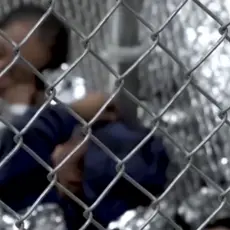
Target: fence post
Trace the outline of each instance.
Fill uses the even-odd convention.
[[[141,53],[143,49],[139,43],[139,23],[135,16],[127,10],[125,6],[120,6],[117,11],[114,15],[111,28],[111,39],[114,46],[115,46],[112,52],[115,56],[115,66],[117,70],[120,74],[124,73],[134,62]],[[137,122],[137,105],[131,102],[129,98],[121,91],[119,99],[121,111],[123,116],[129,123],[136,124]],[[125,77],[124,87],[129,91],[135,96],[138,96],[139,86],[139,80],[138,76],[139,74],[139,70],[137,66],[130,74]],[[143,0],[125,0],[124,2],[137,12],[140,12],[142,8]],[[113,0],[109,2],[109,7],[111,4],[115,2]],[[110,60],[111,62],[111,52],[109,52]],[[112,49],[109,46],[107,52]]]

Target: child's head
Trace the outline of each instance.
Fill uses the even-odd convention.
[[[35,31],[20,49],[20,54],[40,72],[46,69],[53,70],[59,68],[61,64],[67,62],[69,41],[69,31],[61,21],[55,15],[49,15],[38,27]],[[35,25],[42,17],[45,13],[47,11],[37,5],[29,4],[24,4],[13,10],[0,21],[0,29],[6,33],[9,38],[18,44],[23,41],[23,40]],[[23,82],[35,82],[37,90],[44,90],[44,85],[23,63],[19,61],[3,76],[0,79],[0,92],[6,90],[9,85],[13,83],[15,84]],[[10,43],[1,37],[0,38],[0,71],[4,70],[9,63],[14,59],[14,50]]]

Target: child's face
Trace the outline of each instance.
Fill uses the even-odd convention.
[[[24,58],[37,69],[39,69],[45,65],[49,59],[50,54],[48,49],[46,47],[40,40],[36,32],[31,35],[29,39],[20,47],[20,55]],[[0,93],[6,89],[13,84],[18,83],[26,83],[31,82],[32,76],[34,75],[30,69],[21,61],[17,61],[4,75],[0,77]],[[20,44],[34,26],[35,22],[31,21],[16,21],[2,29],[9,39],[13,40],[16,44]],[[7,66],[9,64],[14,60],[15,56],[14,50],[12,45],[0,36],[0,72],[4,70]]]

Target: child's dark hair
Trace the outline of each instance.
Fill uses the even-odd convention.
[[[44,43],[51,44],[51,59],[38,71],[42,71],[48,69],[53,70],[59,68],[61,64],[67,62],[68,57],[69,39],[69,31],[61,21],[54,15],[50,14],[43,22],[38,28],[37,31],[38,35]],[[22,4],[16,8],[11,10],[0,22],[0,28],[2,29],[15,21],[24,20],[35,20],[36,23],[45,13],[47,11],[42,7],[37,5],[31,4]],[[43,83],[37,79],[37,85],[40,89],[44,87]]]
[[[223,219],[219,219],[212,223],[206,226],[206,228],[207,230],[210,229],[220,227],[218,228],[223,227],[229,229],[230,229],[230,218],[221,218]]]

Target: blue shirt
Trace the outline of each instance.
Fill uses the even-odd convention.
[[[4,167],[0,169],[0,198],[13,209],[17,211],[32,205],[49,183],[47,176],[48,172],[31,157],[22,147],[13,158]],[[53,106],[44,111],[23,136],[23,141],[27,145],[38,155],[50,165],[50,156],[56,146],[67,141],[78,122],[66,111],[58,106]],[[137,182],[154,194],[157,195],[163,191],[166,181],[166,171],[168,163],[168,158],[161,140],[158,138],[152,137],[141,149],[137,151],[131,159],[125,164],[125,172]],[[116,163],[94,143],[90,142],[88,150],[85,154],[83,184],[84,194],[81,198],[89,205],[93,203],[117,174],[116,167]],[[105,226],[117,218],[126,211],[141,205],[147,205],[151,201],[129,182],[125,179],[121,178],[93,212],[96,219]],[[98,122],[93,128],[93,134],[117,156],[121,159],[125,157],[151,130],[143,128],[132,129],[126,126],[121,120],[114,123]],[[77,205],[70,201],[67,202],[59,199],[54,189],[46,197],[42,202],[57,202],[63,206],[69,230],[81,227],[85,220],[82,216],[82,211]],[[11,149],[15,146],[13,139],[14,134],[10,131],[6,130],[2,138],[3,142],[0,151],[2,157],[9,153]],[[14,124],[19,130],[23,128],[34,114],[36,111],[31,109],[21,118],[15,121]]]

